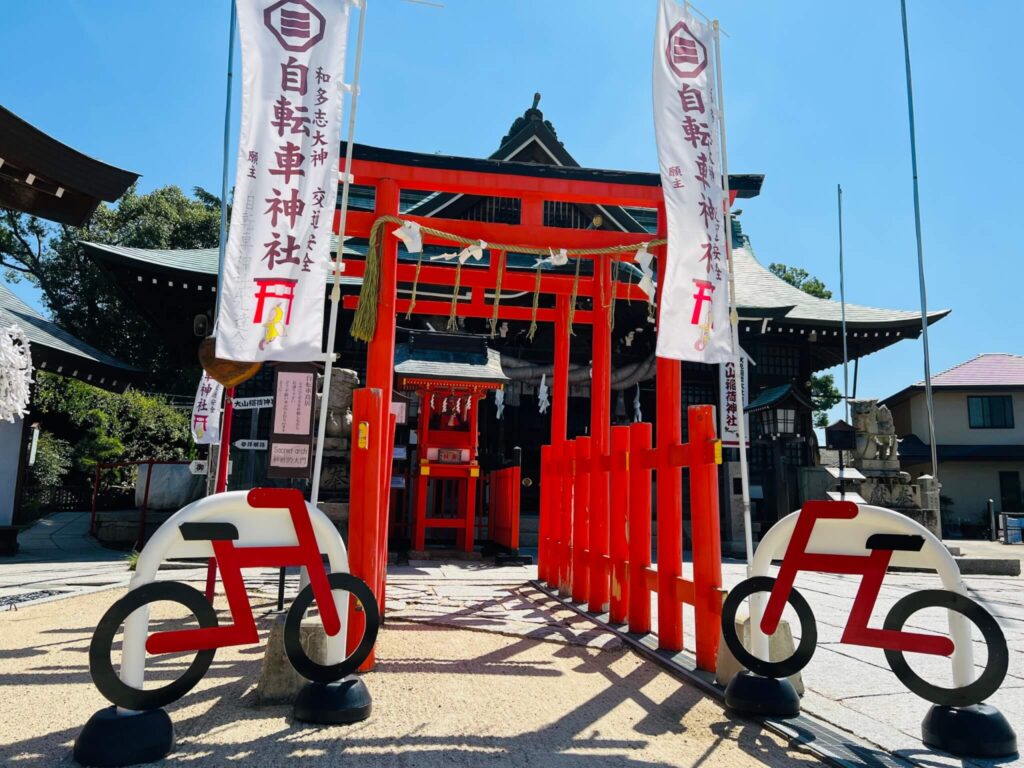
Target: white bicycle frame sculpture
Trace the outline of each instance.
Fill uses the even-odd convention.
[[[180,524],[213,522],[233,524],[239,533],[236,543],[238,548],[298,546],[298,537],[287,508],[262,508],[249,506],[245,490],[219,494],[201,499],[181,509],[161,525],[140,554],[134,575],[129,586],[130,591],[155,581],[160,566],[169,559],[210,558],[215,555],[211,541],[185,540],[180,532]],[[142,606],[125,621],[119,678],[128,686],[142,689],[145,677],[146,641],[148,634],[149,613],[148,606]],[[334,525],[323,512],[306,501],[306,506],[320,552],[327,555],[332,573],[349,573],[347,552],[343,540]],[[334,599],[341,621],[341,631],[326,638],[325,664],[335,664],[345,660],[348,613],[348,596],[335,594]],[[131,711],[119,707],[118,711],[127,714]]]

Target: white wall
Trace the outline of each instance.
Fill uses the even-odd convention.
[[[935,421],[938,444],[971,445],[983,444],[990,445],[1014,445],[1024,443],[1024,392],[1011,392],[995,390],[973,389],[969,391],[948,392],[934,389]],[[1013,401],[1014,429],[973,429],[969,427],[967,396],[1003,395],[1011,394]],[[930,443],[925,395],[922,391],[913,395],[909,401],[911,431],[926,443]],[[906,402],[899,406],[901,411],[908,406]]]
[[[13,516],[15,496],[18,474],[23,420],[18,416],[13,423],[0,419],[0,525],[11,525]]]

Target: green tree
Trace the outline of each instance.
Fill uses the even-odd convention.
[[[823,428],[828,425],[828,410],[842,401],[842,395],[837,388],[832,374],[811,374],[811,398],[814,405],[813,423],[815,427]],[[804,268],[792,267],[779,263],[770,263],[769,270],[777,277],[810,295],[824,299],[831,299],[832,293],[821,280],[812,276]]]
[[[162,397],[131,390],[121,394],[105,391],[80,381],[39,371],[33,407],[48,431],[59,439],[69,441],[71,448],[69,458],[72,474],[80,478],[88,477],[97,462],[140,460],[151,458],[169,460],[193,458],[196,453],[189,429],[189,416],[186,411],[174,408]]]
[[[102,204],[84,227],[57,226],[5,209],[0,209],[0,269],[8,281],[27,280],[40,287],[47,308],[56,323],[96,348],[150,372],[150,385],[166,391],[186,390],[195,385],[191,370],[185,377],[151,326],[127,299],[119,295],[106,274],[85,253],[79,240],[138,248],[210,248],[218,243],[220,212],[219,198],[197,187],[192,198],[175,186],[167,186],[142,195],[132,186],[114,207]]]
[[[810,276],[806,270],[796,267],[791,267],[778,263],[770,263],[769,270],[779,278],[808,294],[823,299],[831,299],[832,293],[819,278]]]

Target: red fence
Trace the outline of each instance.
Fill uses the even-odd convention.
[[[521,468],[517,465],[488,472],[488,540],[515,553],[519,549],[520,499]]]
[[[722,588],[717,473],[722,447],[716,437],[712,406],[691,406],[688,410],[689,443],[652,446],[652,426],[646,423],[612,427],[609,454],[592,456],[592,439],[584,437],[541,448],[541,511],[538,567],[540,579],[575,601],[588,603],[588,611],[609,611],[612,623],[627,623],[630,632],[647,633],[652,629],[651,595],[657,592],[659,648],[675,651],[683,650],[683,603],[694,606],[697,668],[714,671],[720,630]],[[681,515],[659,514],[657,535],[657,567],[652,567],[652,475],[664,484],[679,480],[682,466],[689,469],[693,564],[693,579],[684,579],[682,556],[683,527]],[[611,491],[607,515],[593,515],[589,503],[591,489],[605,483]]]

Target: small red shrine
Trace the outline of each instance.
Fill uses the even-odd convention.
[[[428,527],[455,529],[457,547],[467,552],[473,552],[480,467],[478,461],[478,413],[480,402],[492,392],[502,390],[507,379],[501,368],[499,353],[487,347],[482,338],[455,334],[411,333],[408,344],[396,347],[396,386],[401,390],[415,393],[418,398],[417,462],[414,489],[413,550],[424,551]]]

